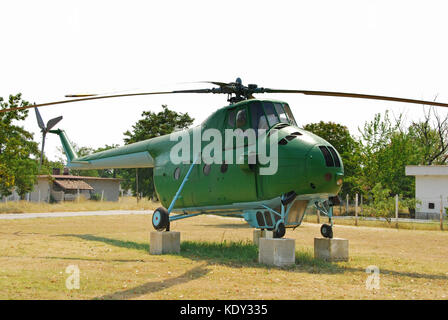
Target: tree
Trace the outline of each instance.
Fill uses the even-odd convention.
[[[358,183],[362,188],[364,195],[371,193],[374,188],[378,183],[382,186],[387,189],[391,197],[397,194],[402,194],[406,197],[414,197],[415,191],[415,183],[414,178],[405,174],[405,169],[406,165],[418,164],[420,157],[419,149],[415,144],[412,134],[410,134],[408,128],[404,127],[402,114],[392,120],[387,110],[384,115],[376,114],[373,121],[365,123],[364,128],[359,130],[361,134],[359,141],[360,151],[360,173],[358,177]]]
[[[142,114],[143,119],[139,120],[136,124],[132,126],[132,132],[128,130],[123,134],[127,137],[123,139],[127,145],[128,144],[152,138],[172,133],[172,132],[188,128],[194,121],[187,113],[180,113],[170,110],[166,105],[162,105],[163,110],[157,113],[150,111],[144,111]]]
[[[341,193],[344,194],[356,192],[357,188],[356,179],[356,175],[359,169],[358,142],[352,137],[347,127],[333,122],[325,122],[321,121],[318,123],[311,123],[304,126],[304,129],[313,133],[324,139],[334,146],[341,156],[344,168],[344,181]]]
[[[166,105],[162,105],[163,110],[157,113],[150,111],[144,111],[142,114],[143,119],[141,119],[132,127],[132,131],[126,131],[124,140],[126,145],[128,144],[168,134],[178,130],[186,129],[193,123],[194,119],[189,116],[188,113],[179,113],[169,109]],[[142,196],[152,197],[154,193],[153,172],[153,168],[137,168],[138,176],[138,191],[144,195]],[[124,180],[122,184],[124,190],[125,189],[130,188],[136,196],[136,169],[122,169],[120,172]]]
[[[430,165],[433,164],[447,164],[448,140],[448,115],[443,118],[432,108],[425,112],[424,120],[417,122],[413,122],[409,128],[409,132],[416,143],[421,157],[420,164]],[[432,113],[435,119],[435,120],[430,119]]]
[[[32,191],[36,180],[36,176],[38,172],[38,164],[36,159],[39,157],[38,144],[33,141],[33,134],[27,131],[22,127],[16,124],[16,122],[25,120],[28,114],[28,110],[17,110],[9,112],[0,113],[0,194],[6,196],[10,195],[15,187],[18,194],[22,197],[27,193]],[[10,95],[7,102],[0,96],[0,109],[6,109],[29,105],[29,103],[21,98],[21,93],[14,95]]]
[[[340,154],[350,152],[354,149],[356,143],[354,139],[351,135],[347,127],[343,125],[332,122],[325,122],[321,121],[318,123],[309,123],[302,128],[315,134],[329,142],[330,144],[336,148]]]

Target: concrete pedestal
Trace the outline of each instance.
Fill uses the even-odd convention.
[[[349,243],[347,239],[335,238],[331,239],[325,238],[314,238],[314,257],[317,258],[323,259],[327,261],[349,261]]]
[[[269,238],[259,238],[259,263],[270,265],[279,266],[284,266],[291,265],[295,264],[295,239],[287,239],[279,238],[281,239]]]
[[[254,229],[253,232],[253,243],[257,246],[259,246],[259,239],[262,238],[273,238],[273,231],[263,230],[258,229]]]
[[[151,231],[150,234],[150,254],[155,254],[155,255],[159,254],[180,253],[180,232],[170,231],[161,231],[163,232],[155,231]]]

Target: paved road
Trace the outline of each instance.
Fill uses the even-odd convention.
[[[64,217],[85,216],[102,216],[115,215],[146,214],[150,214],[153,212],[150,210],[145,211],[143,210],[111,210],[109,211],[92,211],[70,212],[62,212],[40,213],[30,213],[8,214],[0,214],[0,220],[17,219],[44,218]]]

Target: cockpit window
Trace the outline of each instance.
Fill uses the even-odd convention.
[[[288,104],[283,104],[284,109],[289,119],[291,124],[295,126],[297,126],[297,124],[292,113]]]
[[[280,122],[274,110],[274,104],[271,102],[263,102],[263,105],[264,109],[267,119],[269,126],[270,127],[271,127]]]
[[[268,101],[252,101],[249,108],[250,112],[252,127],[257,130],[262,129],[268,130],[271,127],[279,123],[283,123],[297,126],[294,118],[287,104],[275,103]]]
[[[281,104],[279,103],[274,103],[275,108],[275,112],[276,110],[278,117],[279,115],[280,122],[284,123],[288,123],[289,125],[289,121],[285,112]]]

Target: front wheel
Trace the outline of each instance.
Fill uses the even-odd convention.
[[[320,230],[323,237],[328,238],[333,238],[333,231],[331,226],[326,224],[323,224]]]
[[[159,231],[166,230],[169,224],[169,215],[167,211],[164,207],[159,207],[153,212],[152,221],[153,226],[155,230]]]
[[[275,229],[273,234],[274,238],[281,238],[285,235],[286,231],[285,225],[283,223],[279,223],[279,224],[276,230]]]

